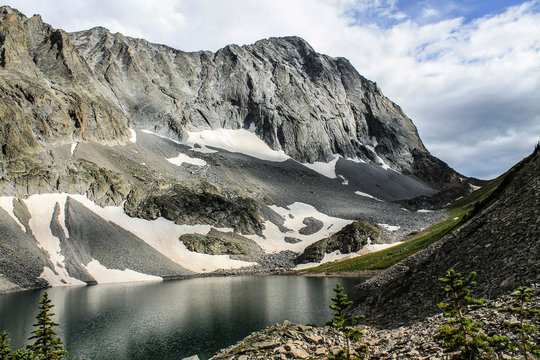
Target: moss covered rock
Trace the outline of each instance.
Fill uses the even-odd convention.
[[[356,252],[360,250],[371,241],[372,243],[380,240],[381,232],[377,226],[359,221],[346,225],[343,229],[329,237],[318,241],[307,247],[301,255],[296,258],[294,262],[298,264],[315,262],[319,262],[323,259],[325,254],[331,253],[337,250],[344,254]]]

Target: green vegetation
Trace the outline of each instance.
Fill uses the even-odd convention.
[[[4,331],[0,336],[0,360],[3,360],[8,359],[11,352],[9,345],[10,339],[8,338],[8,334]]]
[[[0,337],[0,360],[12,359],[17,360],[44,360],[63,359],[67,354],[63,347],[61,338],[57,337],[54,327],[59,325],[51,319],[54,314],[51,310],[53,306],[47,292],[45,292],[43,299],[39,301],[40,307],[40,311],[36,318],[37,323],[32,326],[37,328],[30,333],[34,334],[28,338],[35,341],[32,345],[27,345],[26,349],[20,349],[14,352],[9,349],[9,339],[7,333],[4,331]]]
[[[349,316],[344,313],[352,305],[352,301],[347,301],[347,295],[343,293],[343,289],[340,283],[337,283],[335,289],[333,289],[337,296],[330,298],[335,303],[329,307],[334,311],[334,318],[326,324],[342,333],[346,340],[347,344],[347,348],[339,351],[336,355],[330,354],[328,355],[328,359],[337,360],[355,360],[363,359],[368,350],[367,345],[363,345],[355,349],[355,352],[361,356],[351,356],[351,343],[357,343],[363,334],[358,328],[348,326],[356,323],[365,316]]]
[[[522,354],[525,360],[530,360],[529,353],[535,358],[540,358],[540,345],[537,343],[533,343],[532,334],[539,332],[539,327],[533,323],[539,320],[540,310],[529,308],[529,304],[532,302],[531,297],[535,290],[535,289],[520,286],[512,295],[515,301],[510,308],[505,308],[499,309],[499,311],[509,313],[515,316],[517,320],[509,324],[511,331],[518,336],[518,341],[513,341],[508,343],[508,348],[513,351],[519,350]]]
[[[446,272],[446,276],[438,280],[443,283],[442,289],[447,295],[448,303],[442,302],[437,305],[443,312],[443,316],[448,319],[448,325],[440,327],[438,333],[433,337],[441,342],[445,353],[451,353],[450,359],[461,360],[471,360],[484,358],[484,354],[494,353],[490,343],[500,339],[491,338],[481,332],[482,324],[468,317],[467,313],[470,307],[474,305],[481,306],[488,304],[486,299],[475,299],[470,297],[471,292],[470,288],[476,285],[475,279],[477,273],[471,272],[464,280],[460,274],[451,269]]]
[[[332,272],[349,271],[368,270],[385,269],[426,247],[438,240],[458,227],[461,222],[461,217],[455,217],[429,227],[420,233],[413,239],[398,245],[376,252],[371,253],[354,258],[341,261],[324,264],[314,268],[306,269],[307,272]]]
[[[325,264],[302,271],[317,273],[318,272],[339,272],[369,270],[380,270],[385,269],[391,266],[436,242],[449,233],[458,228],[482,210],[496,201],[506,184],[516,171],[513,167],[507,174],[503,175],[496,179],[491,181],[483,187],[456,201],[447,208],[447,219],[431,226],[423,230],[411,239],[390,248],[349,259]]]

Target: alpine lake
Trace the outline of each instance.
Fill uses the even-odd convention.
[[[60,324],[55,328],[69,353],[67,359],[179,359],[197,354],[201,360],[207,359],[220,349],[232,345],[252,332],[288,320],[294,323],[324,325],[332,316],[332,311],[329,307],[336,283],[340,282],[351,299],[355,296],[355,286],[364,280],[356,278],[315,277],[269,275],[265,276],[246,276],[212,277],[170,281],[108,284],[92,286],[58,287],[47,289],[53,304],[54,320]],[[0,332],[6,330],[10,336],[12,350],[24,347],[35,322],[39,304],[45,290],[10,293],[0,296]]]

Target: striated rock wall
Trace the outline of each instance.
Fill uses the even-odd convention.
[[[412,122],[399,107],[384,96],[376,84],[362,77],[346,59],[317,54],[303,39],[292,37],[267,39],[245,46],[230,45],[215,52],[184,52],[160,45],[111,33],[102,27],[70,34],[44,23],[38,15],[28,18],[14,9],[5,6],[0,8],[0,131],[2,174],[10,176],[15,165],[10,163],[20,154],[44,153],[50,145],[75,141],[94,141],[103,144],[122,144],[129,138],[129,127],[145,128],[173,138],[182,139],[187,131],[226,128],[234,129],[255,127],[257,135],[274,149],[281,149],[295,159],[303,162],[328,161],[336,154],[387,163],[398,171],[416,176],[431,186],[440,189],[455,185],[459,180],[456,173],[439,160],[431,156],[424,147]]]

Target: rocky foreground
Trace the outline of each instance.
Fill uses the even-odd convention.
[[[254,333],[232,346],[218,352],[211,360],[229,360],[236,359],[240,360],[259,359],[326,359],[328,354],[335,354],[346,346],[343,336],[331,327],[319,327],[293,324],[287,321],[273,326]],[[442,359],[444,354],[440,344],[433,340],[433,336],[437,333],[438,328],[447,322],[441,315],[437,315],[408,326],[384,329],[372,327],[363,327],[364,335],[358,344],[369,344],[369,359]],[[498,312],[497,309],[511,305],[511,297],[506,295],[490,303],[486,306],[472,310],[470,314],[474,319],[482,323],[484,331],[488,336],[499,335],[509,335],[508,324],[516,320],[511,315]],[[507,350],[498,352],[492,356],[500,359],[521,358],[518,354],[513,354]],[[532,303],[533,308],[540,308],[540,297],[537,291]],[[539,339],[537,333],[536,343]]]

